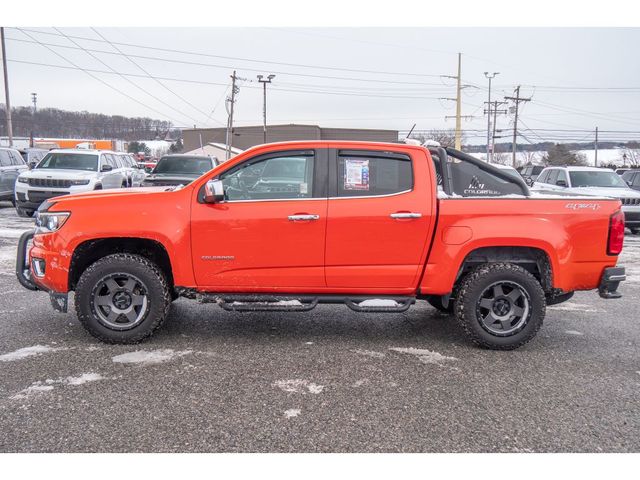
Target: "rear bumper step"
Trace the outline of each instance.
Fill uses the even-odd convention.
[[[307,311],[311,310],[321,303],[328,304],[344,304],[352,310],[359,312],[403,312],[409,309],[415,302],[415,297],[399,296],[349,296],[331,295],[309,296],[283,295],[257,295],[235,294],[206,294],[196,294],[197,300],[202,303],[215,303],[227,311],[266,311],[289,312]]]

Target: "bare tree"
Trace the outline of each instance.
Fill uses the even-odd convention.
[[[534,164],[540,160],[540,155],[538,152],[534,151],[522,151],[522,156],[524,160],[524,164]]]
[[[627,166],[636,167],[640,166],[640,148],[632,148],[636,145],[630,145],[633,142],[629,142],[629,143],[628,146],[623,149],[622,148],[621,159],[623,162],[623,166]]]
[[[500,164],[501,165],[505,165],[510,164],[511,160],[511,156],[509,155],[510,154],[497,152],[492,155],[492,163]]]
[[[433,129],[429,131],[424,133],[412,134],[411,138],[418,140],[422,143],[428,140],[436,141],[443,147],[455,147],[455,130],[453,129],[437,130],[439,129]],[[464,143],[466,141],[464,133],[461,138],[461,143]]]

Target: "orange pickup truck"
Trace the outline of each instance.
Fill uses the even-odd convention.
[[[173,300],[181,296],[216,304],[229,311],[307,311],[322,303],[341,303],[358,312],[404,312],[418,300],[426,300],[437,309],[454,314],[471,341],[483,347],[503,350],[517,348],[533,338],[543,323],[546,305],[566,301],[577,290],[598,289],[602,298],[619,298],[618,285],[625,277],[624,268],[615,266],[624,241],[624,216],[618,199],[530,192],[523,180],[457,150],[400,144],[308,141],[262,145],[246,151],[185,186],[89,192],[50,199],[37,212],[35,230],[22,235],[17,254],[17,278],[28,289],[48,291],[55,309],[66,312],[68,293],[74,290],[76,315],[90,333],[108,343],[136,343],[150,336],[164,321]]]

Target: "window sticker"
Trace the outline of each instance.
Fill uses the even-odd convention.
[[[303,182],[304,183],[300,183],[299,186],[300,194],[304,195],[308,194],[308,187],[307,183]]]
[[[344,190],[360,190],[369,191],[369,160],[345,159],[344,174]]]

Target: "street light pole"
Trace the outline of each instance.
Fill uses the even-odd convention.
[[[487,137],[486,154],[486,158],[487,162],[490,162],[492,155],[490,144],[491,120],[491,87],[492,79],[500,72],[494,72],[490,75],[489,72],[484,72],[485,77],[489,80],[488,96],[487,107],[487,118],[488,116],[487,125]]]
[[[258,81],[263,84],[263,143],[267,143],[267,132],[266,127],[267,123],[266,102],[266,87],[268,83],[271,83],[272,79],[276,77],[274,74],[269,74],[265,80],[263,75],[257,75]]]

